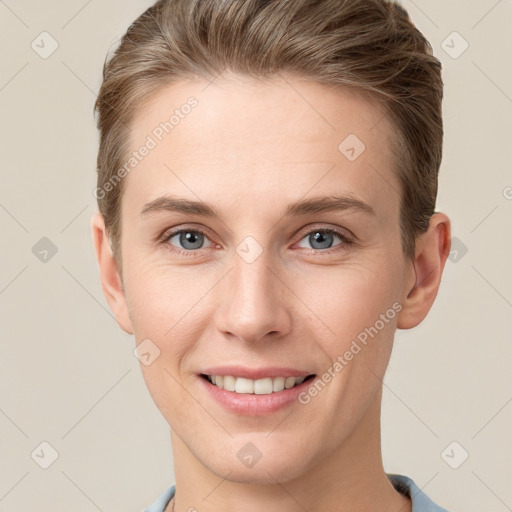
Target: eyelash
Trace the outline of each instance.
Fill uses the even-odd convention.
[[[303,233],[299,241],[299,242],[313,233],[319,232],[324,233],[337,235],[343,242],[331,248],[323,249],[309,249],[308,254],[330,254],[339,250],[338,247],[348,249],[356,242],[343,231],[331,228],[314,228]],[[159,241],[167,250],[190,257],[195,257],[200,250],[201,249],[191,250],[186,250],[177,248],[168,243],[172,237],[183,232],[188,232],[199,233],[209,238],[208,233],[202,229],[196,228],[190,228],[182,227],[182,228],[166,233],[160,237]]]

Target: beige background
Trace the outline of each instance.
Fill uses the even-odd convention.
[[[92,110],[105,55],[131,23],[152,2],[129,0],[72,0],[22,1],[0,1],[1,76],[0,83],[2,187],[0,193],[0,218],[2,237],[0,296],[2,339],[0,362],[0,511],[138,511],[149,505],[173,480],[169,430],[146,390],[133,350],[135,341],[118,328],[102,295],[89,229],[96,206],[94,197],[97,136]],[[445,146],[437,208],[452,217],[454,247],[436,303],[425,321],[415,330],[397,332],[396,344],[386,377],[383,404],[383,448],[386,471],[409,475],[433,499],[453,512],[500,511],[512,510],[512,452],[510,435],[512,423],[511,341],[512,279],[510,270],[512,202],[511,144],[512,126],[512,2],[508,0],[403,0],[414,21],[431,42],[445,69]],[[58,49],[45,59],[31,48],[45,37],[45,50],[52,49],[45,30],[58,42]],[[36,256],[45,236],[58,248],[44,263]],[[40,466],[52,453],[45,440],[59,455],[47,470]],[[460,464],[466,450],[470,456],[456,470],[449,466]],[[470,45],[460,56],[464,42],[455,31]]]

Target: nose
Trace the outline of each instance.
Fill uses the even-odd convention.
[[[218,291],[220,295],[216,315],[216,328],[226,336],[250,343],[259,341],[269,337],[273,339],[286,335],[291,329],[291,320],[290,301],[293,295],[287,287],[283,276],[279,275],[278,265],[271,262],[268,254],[264,251],[255,261],[249,262],[245,260],[236,253],[233,259],[233,265]]]

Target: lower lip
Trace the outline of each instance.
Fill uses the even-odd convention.
[[[198,377],[199,381],[207,393],[226,409],[242,415],[257,416],[268,415],[284,407],[297,400],[298,395],[310,386],[315,377],[311,378],[296,386],[266,395],[254,394],[244,394],[226,390],[218,387],[199,375]]]

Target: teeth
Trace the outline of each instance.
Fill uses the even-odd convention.
[[[287,377],[265,378],[254,380],[241,377],[237,378],[233,376],[207,376],[210,382],[220,388],[243,394],[269,394],[287,389],[300,384],[304,381],[305,377]]]

